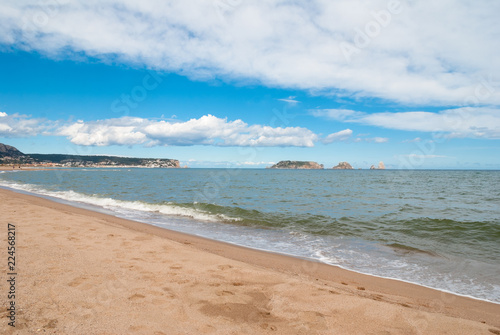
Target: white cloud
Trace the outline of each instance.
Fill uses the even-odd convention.
[[[370,134],[358,134],[356,138],[352,141],[356,143],[362,142],[377,143],[384,143],[389,142],[389,138],[383,137],[363,137],[368,135]]]
[[[43,134],[56,126],[58,122],[46,121],[47,120],[37,118],[33,119],[26,115],[17,114],[17,113],[9,115],[4,112],[0,112],[0,137],[12,138],[13,137],[24,137],[35,136],[41,134]]]
[[[350,123],[357,123],[397,130],[431,132],[440,132],[447,133],[447,137],[460,137],[481,138],[500,139],[500,110],[495,108],[481,107],[471,108],[465,107],[461,108],[444,110],[437,113],[420,111],[389,113],[391,112],[373,113],[353,112],[349,114],[336,113],[331,110],[319,110],[310,112],[314,115],[326,117]]]
[[[347,141],[352,134],[352,130],[346,129],[329,135],[323,139],[312,131],[302,127],[274,127],[263,125],[249,125],[241,120],[230,121],[225,118],[219,118],[212,115],[206,115],[199,118],[186,121],[176,121],[154,120],[135,117],[125,117],[92,121],[79,120],[75,122],[70,122],[61,120],[55,121],[36,118],[31,119],[28,115],[14,114],[10,115],[6,114],[0,118],[0,137],[24,137],[40,135],[49,136],[65,136],[74,144],[85,146],[97,146],[124,145],[128,146],[141,145],[148,147],[153,146],[182,146],[201,145],[224,146],[257,147],[313,147],[317,141],[321,141],[326,144],[336,141]]]
[[[321,141],[326,144],[327,144],[340,141],[345,141],[349,140],[352,135],[353,131],[350,129],[346,129],[344,130],[330,134]]]
[[[2,134],[2,136],[5,136],[5,134],[8,134],[12,129],[8,124],[0,123],[0,134]]]
[[[348,141],[351,139],[353,132],[351,129],[347,129],[331,134],[330,134],[321,140],[325,144],[342,141]],[[389,138],[384,137],[362,138],[359,137],[364,135],[362,134],[358,134],[358,137],[352,140],[355,143],[363,142],[363,141],[367,142],[380,143],[385,143],[389,141]]]
[[[401,142],[403,143],[416,143],[421,142],[421,138],[419,137],[417,137],[411,140],[405,140]]]
[[[230,121],[210,115],[206,115],[197,119],[193,119],[183,122],[153,121],[148,119],[125,117],[114,119],[102,120],[87,122],[78,122],[62,127],[56,135],[67,136],[73,144],[84,145],[106,146],[111,145],[144,145],[148,146],[161,145],[205,145],[228,146],[287,146],[312,147],[318,139],[317,135],[308,129],[299,127],[276,128],[259,125],[249,125],[241,120]]]
[[[389,141],[389,139],[388,138],[380,137],[373,137],[375,138],[372,138],[364,139],[369,142],[380,143],[385,143]]]
[[[236,165],[241,166],[263,166],[276,164],[272,162],[267,162],[263,161],[257,162],[247,161],[249,162],[237,162]]]
[[[313,116],[327,118],[340,121],[348,120],[353,118],[358,117],[365,115],[364,113],[352,110],[344,109],[319,109],[317,110],[312,110],[310,111]]]
[[[294,106],[301,102],[297,100],[295,100],[295,96],[289,96],[288,98],[280,99],[277,100],[279,101],[286,102],[288,105],[293,106]]]
[[[216,76],[228,80],[256,81],[271,86],[311,90],[328,94],[374,97],[412,104],[459,105],[469,98],[490,105],[500,104],[500,81],[487,75],[500,73],[498,45],[500,2],[493,0],[401,1],[401,11],[392,13],[389,20],[380,24],[374,15],[388,8],[388,0],[286,1],[245,1],[103,0],[41,2],[37,0],[1,2],[0,7],[0,43],[60,57],[69,51],[111,61],[137,64],[158,70],[175,72],[195,78],[212,78]],[[340,47],[346,43],[356,47],[359,51],[347,58]],[[358,44],[361,32],[366,35],[367,27],[375,27],[364,45]]]

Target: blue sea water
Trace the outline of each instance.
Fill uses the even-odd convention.
[[[500,303],[500,171],[400,170],[285,170],[263,169],[153,169],[131,168],[89,168],[36,171],[5,172],[0,174],[0,186],[49,197],[162,227],[255,248],[309,258],[363,273],[402,280],[446,291]]]

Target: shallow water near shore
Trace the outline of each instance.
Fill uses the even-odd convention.
[[[500,171],[474,171],[328,170],[192,169],[90,168],[6,172],[0,174],[0,186],[65,200],[72,203],[105,209],[118,216],[206,237],[251,247],[309,258],[364,273],[403,280],[442,290],[500,303],[500,198]]]

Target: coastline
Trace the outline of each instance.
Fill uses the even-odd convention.
[[[473,334],[489,334],[499,331],[500,305],[451,294],[404,282],[361,274],[325,264],[243,247],[161,228],[51,201],[47,199],[0,189],[0,209],[2,213],[2,230],[6,231],[7,223],[14,223],[18,230],[19,283],[17,303],[19,307],[17,318],[18,325],[34,332],[39,329],[78,333],[152,333],[155,328],[159,335],[165,327],[173,327],[165,334],[186,333],[216,333],[222,330],[253,333],[257,331],[288,334],[295,333],[349,333],[391,329],[396,333],[441,333],[454,329]],[[6,333],[13,331],[4,321],[0,327]],[[6,306],[6,295],[1,295],[2,306]],[[2,244],[6,246],[6,234],[2,232]]]

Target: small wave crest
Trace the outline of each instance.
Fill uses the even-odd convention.
[[[203,221],[216,222],[233,222],[240,221],[241,219],[228,216],[221,213],[211,213],[198,208],[199,206],[192,206],[165,202],[161,203],[151,203],[140,201],[132,201],[120,200],[112,198],[95,195],[86,195],[72,190],[64,191],[50,191],[31,184],[21,184],[13,182],[3,181],[0,184],[2,186],[27,192],[56,198],[72,202],[81,203],[95,206],[116,212],[131,211],[136,211],[148,213],[158,213],[169,216],[179,216]]]

